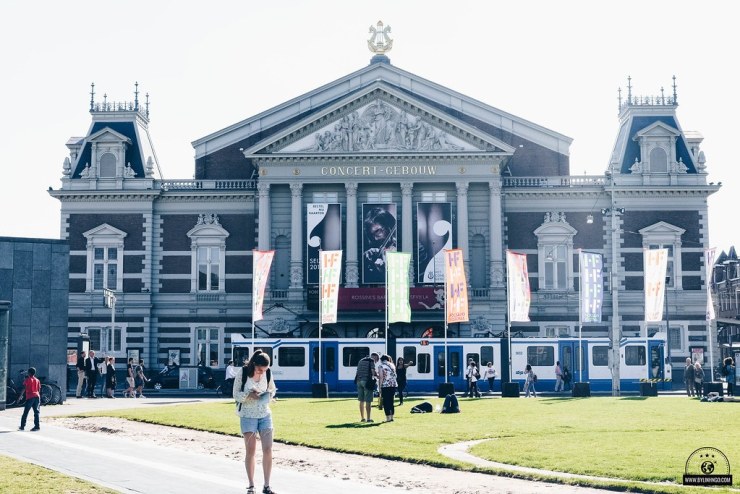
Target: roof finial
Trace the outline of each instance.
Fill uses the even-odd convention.
[[[673,102],[674,106],[677,106],[678,105],[677,98],[677,94],[676,77],[674,74],[672,78],[673,80]]]
[[[90,111],[93,111],[94,109],[94,97],[95,93],[94,89],[95,85],[93,81],[91,84],[91,89],[90,96],[91,94],[90,107]]]
[[[107,111],[107,93],[104,93],[104,97],[103,108],[104,111]]]
[[[149,94],[147,91],[146,96],[146,104],[145,102],[146,110],[146,116],[148,119],[149,115]]]
[[[621,87],[619,87],[618,90],[618,111],[621,111],[622,107],[622,100],[621,91]]]
[[[630,104],[632,103],[632,91],[631,80],[631,76],[628,76],[628,90],[627,103]]]
[[[138,81],[136,81],[135,84],[135,93],[134,110],[137,111],[138,111],[139,106],[138,99],[139,90],[138,92]]]
[[[388,36],[391,31],[391,26],[384,26],[383,22],[379,20],[376,26],[370,26],[369,31],[371,35],[370,39],[367,41],[369,50],[376,55],[382,55],[391,50],[394,41]]]
[[[662,85],[660,90],[661,92],[661,104],[664,105],[665,105],[664,89]]]

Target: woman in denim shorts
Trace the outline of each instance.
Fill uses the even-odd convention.
[[[263,455],[263,465],[264,483],[263,494],[276,494],[269,485],[272,465],[273,428],[271,412],[269,405],[275,394],[276,388],[269,369],[270,363],[269,357],[260,350],[256,350],[246,365],[238,369],[234,380],[233,395],[237,405],[236,413],[240,418],[240,424],[246,447],[245,465],[249,483],[246,494],[256,494],[254,486],[254,474],[256,462],[255,454],[256,450],[257,434],[259,434]]]

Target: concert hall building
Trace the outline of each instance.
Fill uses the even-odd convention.
[[[647,97],[633,95],[630,84],[620,100],[614,147],[603,176],[570,175],[569,137],[491,106],[505,101],[481,102],[393,65],[380,48],[365,67],[288,101],[194,141],[194,179],[162,180],[149,129],[149,101],[141,102],[137,86],[133,103],[97,102],[93,86],[89,108],[92,122],[85,135],[68,140],[61,188],[49,191],[61,204],[61,238],[69,242],[70,257],[68,349],[75,349],[80,334],[88,334],[93,349],[122,358],[137,354],[153,368],[176,358],[183,366],[204,363],[221,370],[229,360],[233,333],[251,334],[252,250],[276,250],[264,304],[265,319],[255,324],[257,337],[288,338],[318,336],[318,249],[344,251],[337,324],[323,325],[322,336],[385,337],[383,250],[412,252],[411,294],[412,322],[391,324],[389,337],[440,337],[444,331],[442,250],[462,248],[469,287],[470,322],[449,325],[449,337],[499,336],[507,330],[506,250],[526,254],[531,292],[530,322],[512,322],[512,335],[576,338],[579,327],[578,249],[604,254],[603,321],[583,326],[583,336],[609,336],[616,326],[624,337],[666,330],[666,323],[644,323],[643,248],[669,248],[667,291],[668,349],[671,361],[678,366],[695,348],[707,348],[705,250],[708,246],[708,196],[720,188],[708,183],[700,133],[683,130],[678,120],[676,84],[670,94]],[[115,327],[111,332],[111,310],[104,306],[103,288],[116,292]]]

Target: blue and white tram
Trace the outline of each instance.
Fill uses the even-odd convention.
[[[388,353],[395,358],[402,355],[406,362],[415,362],[407,371],[407,391],[412,392],[435,393],[441,383],[451,382],[458,392],[466,389],[465,370],[469,359],[473,359],[481,368],[491,361],[498,374],[493,391],[500,392],[502,381],[507,382],[509,371],[508,364],[509,346],[506,338],[450,338],[447,343],[447,358],[444,357],[444,341],[437,338],[424,340],[409,338],[399,338],[389,342]],[[580,341],[572,338],[513,338],[511,342],[512,380],[523,385],[525,367],[529,363],[538,377],[537,391],[553,391],[555,384],[555,363],[560,360],[562,368],[570,371],[573,382],[589,382],[591,391],[607,392],[611,390],[611,373],[609,369],[609,338],[585,338]],[[272,362],[272,371],[279,388],[284,391],[308,392],[312,383],[318,383],[318,339],[255,339],[255,347],[267,353]],[[641,379],[658,379],[664,389],[671,389],[671,368],[665,365],[665,334],[658,333],[647,340],[635,337],[625,338],[620,342],[620,386],[623,391],[638,391]],[[321,340],[322,356],[322,382],[327,384],[331,392],[350,392],[356,390],[354,378],[358,361],[373,352],[382,353],[386,350],[385,341],[377,338],[329,338]],[[252,340],[236,333],[232,338],[234,362],[238,365],[249,357]],[[586,365],[581,369],[579,355],[583,352]],[[481,383],[478,389],[487,390],[487,383]]]

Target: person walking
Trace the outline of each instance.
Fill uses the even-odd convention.
[[[129,358],[127,365],[126,378],[127,388],[124,390],[123,395],[124,397],[128,397],[135,398],[135,375],[133,361],[134,363],[134,358]]]
[[[86,391],[85,387],[86,381],[85,364],[86,356],[86,352],[82,351],[78,357],[76,365],[78,378],[76,392],[76,398],[82,398],[84,390]]]
[[[478,389],[477,381],[479,380],[481,376],[477,366],[474,360],[470,358],[468,366],[466,370],[466,378],[468,382],[468,392],[465,394],[471,397],[482,397]]]
[[[246,452],[245,459],[245,467],[248,478],[247,494],[256,494],[254,483],[254,473],[256,465],[256,442],[258,433],[262,447],[263,459],[262,463],[264,480],[263,494],[276,494],[270,486],[272,463],[272,451],[274,431],[271,412],[269,404],[274,397],[277,389],[271,375],[269,357],[259,349],[255,351],[248,363],[237,370],[232,392],[237,406],[236,414],[240,417],[240,427],[244,439]]]
[[[493,393],[494,383],[496,376],[496,370],[493,366],[492,362],[488,362],[486,367],[483,371],[482,378],[487,380],[489,389],[488,392],[489,394]]]
[[[146,398],[143,394],[143,389],[145,382],[148,382],[150,380],[146,377],[145,370],[145,364],[143,360],[140,360],[139,365],[136,367],[134,380],[135,384],[134,397],[142,398]]]
[[[371,414],[372,405],[375,388],[376,368],[376,363],[379,359],[378,353],[373,353],[361,359],[358,363],[355,378],[359,407],[361,418],[361,422],[367,422],[372,423]]]
[[[28,369],[28,374],[23,383],[25,396],[26,399],[24,407],[24,411],[22,415],[19,430],[24,431],[28,415],[30,410],[33,409],[34,417],[34,426],[31,431],[40,431],[40,398],[41,382],[35,377],[36,373],[36,369],[33,366]]]
[[[702,388],[704,379],[704,372],[702,368],[701,363],[697,361],[694,365],[694,382],[695,392],[696,396],[703,396],[703,392]]]
[[[414,365],[413,361],[406,363],[403,357],[398,357],[396,364],[396,371],[397,377],[399,402],[399,406],[403,404],[404,396],[405,389],[407,385],[407,368]]]
[[[115,398],[116,378],[115,362],[115,358],[111,356],[107,357],[106,369],[106,379],[105,384],[106,392],[106,396],[111,399]]]
[[[97,375],[98,371],[97,366],[97,360],[95,357],[95,352],[92,350],[90,350],[84,366],[87,383],[87,398],[97,398],[95,392],[95,388],[97,380]]]
[[[107,387],[107,371],[108,357],[106,356],[98,360],[97,367],[98,376],[96,378],[100,379],[101,385],[100,392],[100,396],[107,396],[106,385]]]
[[[562,368],[561,369],[560,361],[557,361],[556,364],[555,369],[556,383],[555,388],[555,392],[560,392],[564,390],[564,384]]]
[[[693,364],[690,358],[686,358],[686,363],[684,371],[684,382],[686,389],[687,396],[691,397],[695,396],[694,378],[695,374],[695,369]]]
[[[383,407],[386,418],[385,422],[392,422],[394,419],[395,408],[394,404],[395,394],[398,387],[396,369],[390,356],[384,354],[380,359],[380,364],[378,368],[378,378],[380,385]]]
[[[734,388],[736,377],[736,367],[732,357],[726,357],[723,362],[722,374],[724,375],[727,383],[727,392],[728,396],[735,396]]]
[[[532,392],[534,398],[536,398],[535,380],[536,378],[534,373],[530,364],[527,364],[525,370],[525,379],[526,377],[524,389],[525,393],[525,397],[529,397],[530,391]]]
[[[222,388],[228,396],[231,396],[231,392],[233,388],[233,383],[235,379],[236,375],[236,368],[233,360],[229,360],[228,364],[225,370],[225,375],[224,382]]]

